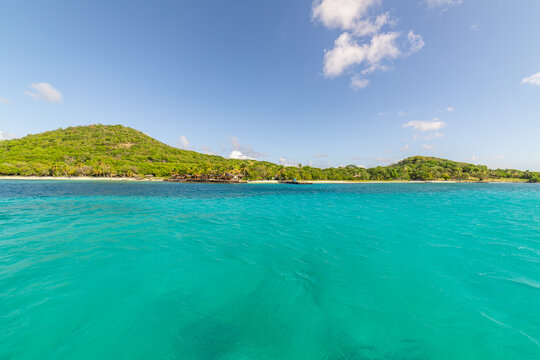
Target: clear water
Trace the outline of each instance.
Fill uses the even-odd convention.
[[[295,186],[281,185],[224,185],[145,183],[33,181],[1,181],[0,186],[0,359],[491,359],[540,359],[540,184],[368,184]]]

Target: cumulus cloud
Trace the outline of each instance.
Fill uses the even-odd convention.
[[[459,5],[464,1],[462,0],[425,0],[426,5],[431,8],[442,7],[450,6]]]
[[[410,121],[407,123],[403,124],[403,127],[410,127],[418,131],[425,132],[430,131],[434,131],[438,130],[442,128],[447,124],[443,122],[436,118],[430,121],[420,121],[416,120],[414,121]]]
[[[334,48],[326,51],[324,62],[324,73],[326,77],[330,78],[338,76],[352,66],[359,65],[366,65],[362,73],[367,74],[379,69],[384,70],[388,68],[381,62],[386,59],[394,59],[400,56],[401,52],[396,44],[396,40],[399,35],[397,32],[388,32],[390,33],[378,34],[372,37],[370,43],[359,44],[350,33],[344,33],[335,41]]]
[[[249,146],[242,146],[239,141],[237,137],[231,137],[230,142],[232,147],[232,151],[229,155],[230,158],[237,159],[251,159],[255,160],[265,155],[255,151]]]
[[[319,21],[325,26],[329,28],[336,28],[349,31],[359,36],[364,36],[378,32],[380,28],[390,21],[388,13],[380,14],[372,20],[367,17],[369,9],[375,5],[379,4],[380,0],[316,0],[313,4],[313,19]]]
[[[422,36],[418,34],[414,33],[411,29],[407,35],[408,40],[410,44],[410,52],[412,53],[420,51],[423,47],[424,47],[425,43]]]
[[[12,134],[1,131],[0,132],[0,140],[7,140],[12,139],[15,137]]]
[[[34,92],[30,91],[26,91],[25,94],[33,97],[39,99],[49,102],[61,102],[63,98],[61,93],[50,84],[42,82],[43,83],[33,83],[29,86],[34,90]]]
[[[523,79],[521,82],[521,84],[528,84],[537,86],[540,85],[540,72],[539,72]]]
[[[366,75],[378,70],[384,71],[391,68],[387,62],[420,50],[424,45],[423,37],[410,30],[406,40],[402,40],[402,33],[398,31],[382,31],[383,27],[396,25],[396,21],[391,18],[388,12],[373,15],[373,8],[380,4],[380,0],[314,0],[312,19],[319,22],[328,28],[343,30],[342,34],[335,40],[333,48],[325,50],[323,71],[324,77],[331,78],[339,76],[351,68],[358,67],[362,75]],[[351,78],[351,87],[354,91],[368,86],[369,80],[355,75]]]
[[[188,149],[190,144],[191,143],[187,140],[186,136],[182,135],[181,135],[179,139],[180,143],[182,149]]]
[[[237,150],[233,150],[229,155],[229,158],[232,159],[249,160],[247,159],[256,160],[252,158],[243,154],[241,151]]]
[[[12,103],[8,100],[4,99],[0,97],[0,103],[5,104],[10,104]]]
[[[370,81],[357,75],[356,75],[351,78],[351,83],[350,85],[353,90],[359,90],[364,88],[368,86],[369,82]]]

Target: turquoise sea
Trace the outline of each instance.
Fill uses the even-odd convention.
[[[0,180],[0,359],[433,359],[540,359],[540,184],[364,184],[295,186],[291,185],[217,185],[160,183]]]

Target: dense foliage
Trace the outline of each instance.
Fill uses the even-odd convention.
[[[321,169],[307,166],[281,166],[273,163],[250,160],[236,160],[179,149],[164,144],[136,130],[124,126],[90,125],[56,130],[12,140],[0,141],[0,175],[46,176],[142,177],[147,176],[164,177],[190,175],[205,175],[211,177],[217,177],[224,173],[241,174],[248,180],[271,179],[339,180],[470,180],[474,181],[492,179],[520,179],[533,182],[539,180],[539,174],[514,170],[491,170],[486,167],[429,157],[418,156],[409,158],[389,166],[367,169],[351,165],[345,167]]]

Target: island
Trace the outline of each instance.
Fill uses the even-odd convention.
[[[539,182],[540,173],[511,169],[490,169],[486,166],[448,160],[434,157],[418,156],[410,157],[391,165],[368,168],[350,165],[340,167],[322,168],[307,166],[284,166],[265,161],[231,159],[177,148],[165,144],[137,130],[120,125],[97,125],[69,127],[27,136],[16,139],[0,141],[0,177],[102,178],[121,179],[155,179],[192,182],[259,182],[264,181],[285,182],[295,179],[303,181],[341,181],[356,182],[379,181],[447,181],[470,182]]]

